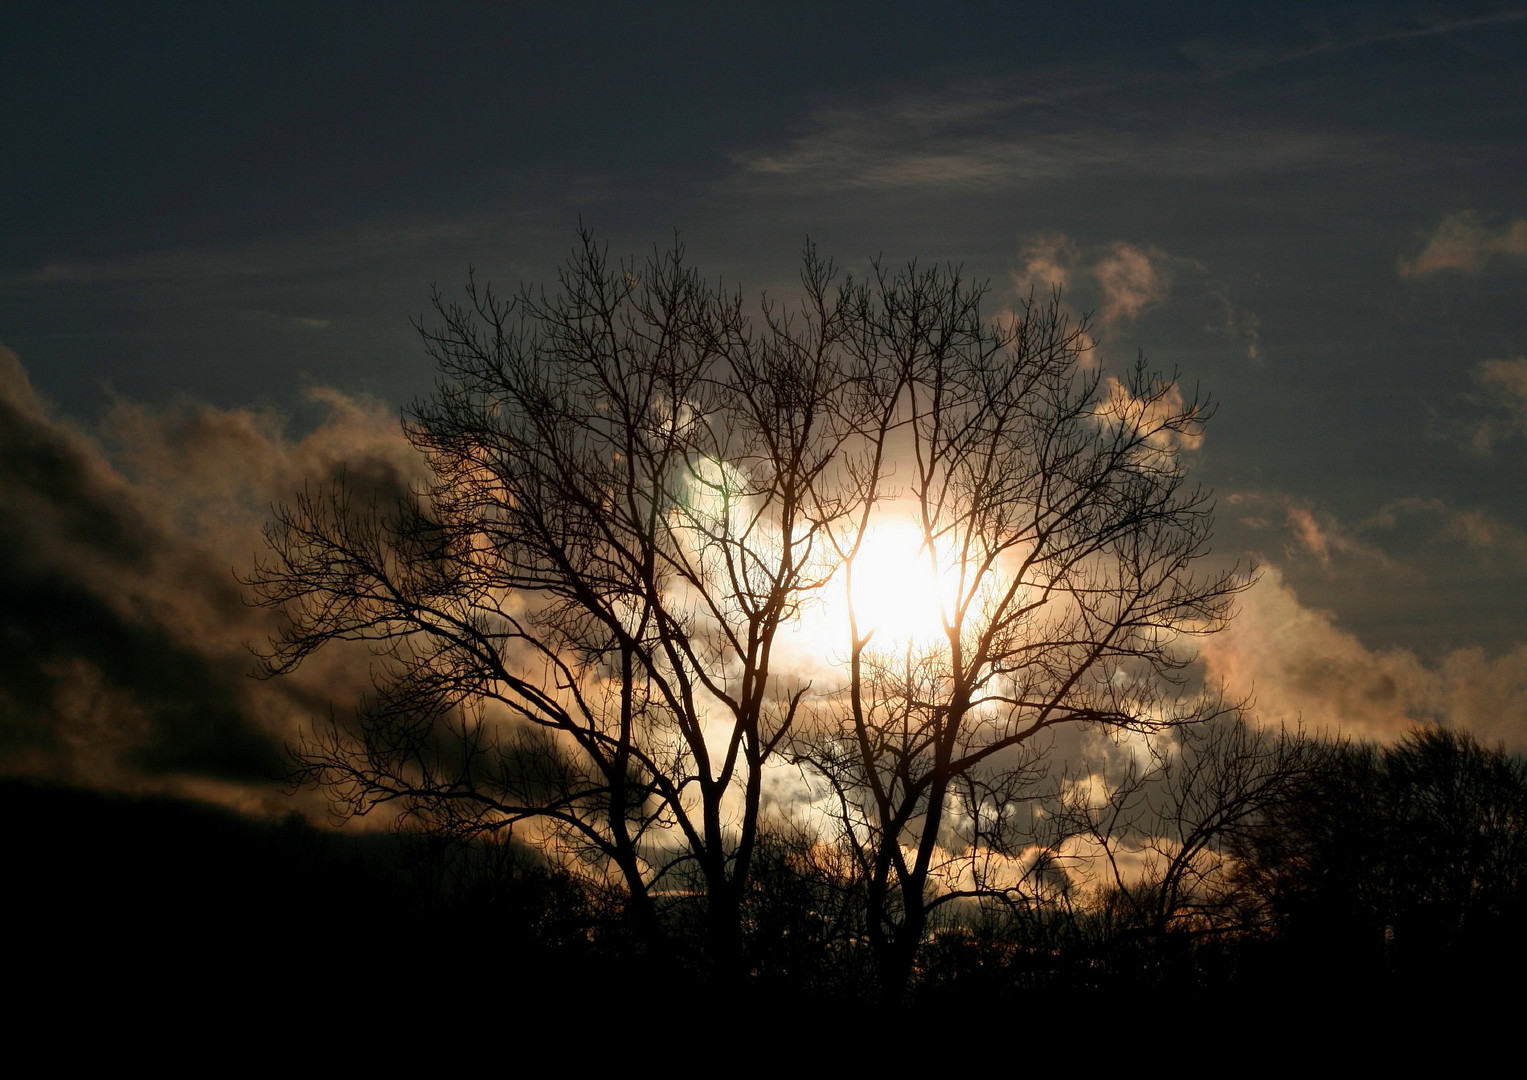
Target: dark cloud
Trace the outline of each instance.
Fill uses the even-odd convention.
[[[313,678],[261,684],[248,678],[254,661],[245,644],[265,641],[276,626],[272,613],[249,606],[235,574],[251,565],[268,508],[306,482],[323,483],[345,473],[368,492],[388,499],[406,491],[418,466],[390,414],[332,392],[314,392],[326,419],[304,437],[288,439],[275,415],[183,404],[155,411],[120,401],[95,436],[56,420],[39,400],[13,352],[0,351],[0,613],[1,772],[130,789],[268,791],[287,767],[283,744],[302,722],[320,715],[329,698],[359,693],[365,684],[365,665],[340,673],[315,667]]]
[[[87,547],[96,556],[120,565],[141,565],[148,556],[146,524],[135,518],[119,498],[110,497],[102,463],[94,459],[82,441],[44,419],[14,355],[0,352],[0,450],[6,466],[1,490],[10,514],[0,521],[0,541],[15,555],[43,558],[58,544]],[[49,537],[46,547],[30,552],[22,533],[43,532]]]
[[[10,730],[23,735],[4,750],[11,753],[39,750],[54,758],[69,753],[69,740],[86,734],[78,725],[86,722],[95,736],[116,744],[124,754],[121,764],[156,774],[190,772],[227,780],[258,781],[279,777],[285,766],[278,742],[243,712],[245,666],[236,655],[202,652],[177,640],[171,629],[152,619],[133,619],[60,568],[39,576],[12,569],[0,571],[0,591],[10,598],[0,618],[0,631],[8,645],[0,670]],[[100,729],[115,722],[119,730],[107,734]],[[6,544],[0,559],[15,553]]]
[[[1527,437],[1527,357],[1519,356],[1508,359],[1492,359],[1481,362],[1476,371],[1476,378],[1484,393],[1482,404],[1487,415],[1471,424],[1468,442],[1481,454],[1487,454],[1500,444]]]

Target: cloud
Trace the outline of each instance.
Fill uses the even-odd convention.
[[[0,590],[8,599],[0,611],[0,732],[0,772],[133,791],[221,794],[230,805],[277,805],[280,795],[272,780],[287,767],[281,745],[334,700],[363,692],[370,680],[352,657],[326,659],[291,680],[255,682],[246,642],[263,642],[279,624],[274,613],[248,606],[234,571],[249,567],[271,504],[287,498],[306,481],[321,482],[342,472],[375,490],[404,491],[420,467],[389,412],[329,390],[315,393],[326,414],[314,431],[291,439],[274,414],[186,405],[156,411],[119,401],[98,432],[83,431],[53,417],[33,389],[15,353],[0,347]]]
[[[1473,425],[1470,441],[1475,450],[1488,453],[1496,444],[1516,438],[1527,438],[1527,356],[1508,359],[1492,359],[1484,361],[1476,368],[1475,378],[1489,396],[1485,404],[1495,413]]]
[[[1262,358],[1260,319],[1255,313],[1234,302],[1229,286],[1201,261],[1172,254],[1159,248],[1121,240],[1087,245],[1059,231],[1028,235],[1021,241],[1009,274],[1011,306],[998,311],[999,318],[1013,317],[1031,300],[1047,300],[1057,289],[1063,293],[1063,309],[1074,318],[1081,318],[1077,310],[1096,312],[1096,322],[1103,326],[1102,342],[1123,336],[1120,331],[1170,300],[1175,315],[1197,310],[1202,334],[1233,339],[1253,363]],[[1083,364],[1093,367],[1102,361],[1098,344],[1089,333]],[[1132,355],[1111,357],[1116,361],[1132,361]]]
[[[31,271],[15,274],[0,281],[11,287],[102,285],[123,282],[163,284],[187,281],[219,281],[284,277],[294,273],[330,273],[359,264],[400,255],[414,256],[440,246],[480,240],[500,223],[490,218],[433,221],[371,220],[306,236],[269,238],[223,248],[189,247],[150,252],[108,261],[88,261],[60,258]],[[326,324],[326,320],[295,317],[297,324]]]
[[[1170,279],[1163,266],[1163,253],[1152,249],[1144,249],[1123,243],[1117,243],[1091,268],[1103,291],[1102,321],[1106,324],[1137,320],[1147,307],[1160,303],[1166,298],[1170,285]]]
[[[1290,502],[1285,508],[1287,520],[1301,546],[1317,559],[1324,566],[1329,566],[1332,541],[1326,530],[1317,522],[1308,507]]]
[[[798,192],[871,187],[928,190],[996,189],[1093,176],[1124,168],[1137,177],[1222,180],[1357,162],[1374,156],[1375,150],[1359,142],[1301,130],[1216,120],[1203,115],[1164,115],[1146,131],[1136,119],[1143,95],[1177,99],[1156,75],[1129,78],[1085,72],[1052,70],[1008,79],[956,82],[867,105],[822,107],[809,116],[804,132],[782,146],[734,153],[731,158],[746,182]]]
[[[1203,641],[1200,655],[1209,679],[1223,682],[1231,696],[1253,696],[1254,714],[1264,723],[1302,721],[1307,728],[1384,740],[1396,738],[1417,723],[1440,722],[1470,731],[1487,742],[1502,741],[1515,750],[1527,750],[1527,644],[1517,643],[1495,657],[1478,648],[1456,649],[1429,666],[1407,649],[1370,650],[1354,635],[1338,627],[1332,613],[1304,606],[1276,568],[1268,568],[1240,600],[1239,611],[1226,630]]]
[[[1463,18],[1440,18],[1436,19],[1418,18],[1413,25],[1378,28],[1330,40],[1307,50],[1304,55],[1326,52],[1344,51],[1387,42],[1419,39],[1438,36],[1449,36],[1527,20],[1527,11],[1505,11],[1482,16]]]
[[[1234,302],[1229,286],[1202,262],[1149,246],[1122,240],[1089,244],[1057,231],[1029,234],[1020,243],[1009,272],[1009,305],[996,312],[999,319],[1017,316],[1030,301],[1046,301],[1059,290],[1064,311],[1078,321],[1086,311],[1088,324],[1101,326],[1105,332],[1095,341],[1089,333],[1083,363],[1091,368],[1103,362],[1103,346],[1110,348],[1112,362],[1131,363],[1136,355],[1133,349],[1113,349],[1111,343],[1126,337],[1129,326],[1169,302],[1178,319],[1192,311],[1203,335],[1232,339],[1254,363],[1262,357],[1259,316]]]
[[[1527,219],[1519,218],[1497,228],[1491,228],[1472,210],[1446,216],[1414,259],[1400,258],[1398,264],[1401,277],[1419,277],[1447,270],[1472,273],[1484,269],[1487,265],[1500,259],[1527,256]]]
[[[1204,328],[1205,333],[1223,334],[1239,342],[1244,346],[1246,358],[1256,364],[1263,359],[1261,340],[1261,320],[1256,313],[1239,305],[1232,299],[1229,288],[1223,283],[1215,282],[1209,286],[1209,293],[1220,308],[1220,320],[1205,323]]]
[[[1414,496],[1391,500],[1354,523],[1344,523],[1329,512],[1311,505],[1307,500],[1275,492],[1235,492],[1224,496],[1222,523],[1251,530],[1246,544],[1293,572],[1308,571],[1310,561],[1319,565],[1325,582],[1340,581],[1347,587],[1390,591],[1403,579],[1412,590],[1427,586],[1452,592],[1478,587],[1481,581],[1515,579],[1527,557],[1527,535],[1520,528],[1476,508],[1454,506],[1438,498]]]
[[[1306,500],[1274,492],[1234,492],[1220,498],[1217,536],[1225,551],[1245,552],[1259,564],[1278,566],[1279,580],[1303,596],[1316,595],[1343,614],[1343,625],[1369,642],[1408,649],[1432,665],[1451,650],[1482,643],[1497,652],[1523,640],[1520,606],[1512,601],[1522,590],[1523,568],[1527,566],[1527,534],[1518,524],[1480,507],[1454,504],[1435,497],[1414,496],[1387,501],[1358,519],[1345,520]]]
[[[1520,414],[1523,422],[1527,426],[1527,357],[1518,357],[1513,359],[1491,359],[1481,363],[1478,375],[1480,381],[1487,386],[1499,390],[1503,399]]]
[[[1178,384],[1156,385],[1144,397],[1136,397],[1128,386],[1110,374],[1103,379],[1103,395],[1095,410],[1096,417],[1105,424],[1117,424],[1129,429],[1137,436],[1144,435],[1144,446],[1150,451],[1161,453],[1198,449],[1203,443],[1203,430],[1196,406],[1186,401]]]
[[[1507,11],[1466,18],[1416,16],[1408,20],[1393,13],[1358,8],[1352,13],[1364,24],[1325,31],[1318,42],[1290,47],[1264,47],[1230,46],[1208,41],[1190,42],[1181,49],[1185,54],[1203,60],[1220,76],[1303,60],[1325,54],[1337,54],[1393,42],[1456,35],[1527,20],[1527,12]]]
[[[1017,254],[1017,267],[1009,274],[1014,293],[1020,302],[1032,296],[1040,298],[1058,289],[1080,292],[1084,296],[1097,298],[1101,321],[1109,325],[1135,321],[1149,308],[1167,300],[1172,283],[1171,264],[1193,265],[1190,261],[1177,259],[1155,247],[1143,247],[1120,241],[1104,245],[1081,246],[1062,233],[1045,233],[1028,238]]]
[[[1225,497],[1225,503],[1241,524],[1259,532],[1271,532],[1282,537],[1281,553],[1288,559],[1312,558],[1328,571],[1331,567],[1333,556],[1352,556],[1389,565],[1384,555],[1327,514],[1319,512],[1306,501],[1285,494],[1270,492],[1234,492]]]
[[[1010,272],[1014,291],[1021,299],[1030,295],[1043,296],[1055,290],[1063,290],[1069,285],[1077,255],[1075,244],[1062,233],[1049,233],[1030,238],[1018,252],[1018,268]]]
[[[1372,535],[1379,530],[1395,530],[1407,525],[1420,525],[1425,531],[1421,543],[1443,547],[1467,554],[1476,569],[1484,569],[1490,564],[1513,565],[1527,559],[1527,536],[1521,529],[1475,509],[1454,507],[1436,498],[1409,497],[1390,502],[1361,523],[1357,528]]]
[[[1023,147],[1005,146],[990,137],[990,128],[1005,126],[1012,112],[1036,101],[1031,95],[985,95],[952,87],[937,91],[911,94],[867,108],[830,107],[817,110],[808,121],[808,132],[778,150],[734,153],[733,160],[745,174],[758,180],[806,189],[868,186],[909,187],[987,186],[1019,179],[1042,179],[1065,171],[1051,149],[1032,144]]]

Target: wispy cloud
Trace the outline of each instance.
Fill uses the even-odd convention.
[[[1407,527],[1412,531],[1421,530],[1424,544],[1468,553],[1479,569],[1493,563],[1515,564],[1527,558],[1527,534],[1515,526],[1477,509],[1453,506],[1438,498],[1410,497],[1388,503],[1359,524],[1358,528],[1371,536]]]
[[[1011,304],[999,314],[1010,315],[1032,298],[1045,299],[1055,290],[1063,292],[1063,301],[1072,315],[1078,316],[1078,306],[1093,313],[1104,331],[1105,342],[1154,310],[1172,303],[1176,312],[1196,310],[1202,314],[1201,333],[1219,338],[1229,337],[1254,362],[1262,358],[1259,315],[1235,302],[1228,284],[1203,262],[1170,253],[1157,246],[1121,240],[1086,245],[1059,231],[1030,235],[1021,242],[1009,273]],[[1089,352],[1086,363],[1098,363],[1097,352]]]
[[[1043,296],[1054,290],[1065,290],[1070,286],[1078,256],[1077,245],[1062,233],[1049,233],[1029,238],[1018,251],[1016,268],[1011,273],[1013,290],[1021,298],[1031,295]]]
[[[1468,426],[1468,442],[1474,450],[1486,455],[1499,445],[1519,438],[1527,439],[1527,357],[1487,359],[1476,367],[1474,377],[1483,392],[1477,400],[1487,414]]]
[[[1413,259],[1401,256],[1397,263],[1401,277],[1419,277],[1443,271],[1476,272],[1499,260],[1527,256],[1527,219],[1518,218],[1493,229],[1475,211],[1464,211],[1446,216]]]
[[[1488,571],[1513,564],[1527,557],[1527,534],[1517,527],[1476,508],[1456,506],[1436,497],[1410,496],[1390,501],[1355,522],[1341,522],[1336,515],[1305,500],[1279,492],[1239,492],[1228,493],[1222,504],[1225,517],[1263,538],[1258,550],[1289,567],[1314,564],[1341,577],[1365,572],[1385,575],[1391,582],[1405,577],[1418,582],[1441,562],[1455,565],[1464,560],[1476,571]]]
[[[1333,23],[1308,34],[1305,41],[1277,46],[1252,46],[1199,40],[1184,45],[1182,51],[1205,62],[1216,76],[1223,77],[1253,70],[1409,40],[1463,35],[1527,21],[1527,11],[1509,10],[1468,18],[1418,16],[1407,20],[1382,7],[1378,9],[1359,9],[1343,18],[1343,26]]]
[[[1280,60],[1289,61],[1322,54],[1343,52],[1393,42],[1456,35],[1527,21],[1527,11],[1504,11],[1470,18],[1419,18],[1409,25],[1372,26],[1344,33],[1331,34],[1317,44],[1285,54]]]
[[[1222,283],[1211,283],[1210,292],[1221,311],[1221,320],[1204,325],[1204,332],[1222,334],[1240,343],[1247,359],[1255,363],[1263,359],[1260,317],[1253,311],[1235,302],[1228,287]]]
[[[102,260],[59,258],[31,271],[13,274],[0,282],[0,286],[11,288],[110,284],[120,282],[162,284],[186,281],[213,281],[286,277],[295,274],[329,271],[392,256],[410,255],[441,245],[479,241],[494,228],[489,220],[443,220],[439,221],[372,221],[316,234],[265,239],[221,247],[187,247],[142,253],[117,259]]]
[[[1043,296],[1056,289],[1068,291],[1078,287],[1085,293],[1096,293],[1101,321],[1109,325],[1137,320],[1146,310],[1166,300],[1173,281],[1172,265],[1184,262],[1159,249],[1120,241],[1102,245],[1082,246],[1059,232],[1031,237],[1018,251],[1015,268],[1010,275],[1014,295],[1021,301],[1031,296]]]
[[[1103,393],[1096,409],[1096,418],[1106,425],[1121,425],[1137,434],[1145,434],[1145,445],[1151,453],[1198,449],[1202,444],[1204,436],[1201,428],[1178,430],[1167,425],[1172,418],[1195,414],[1190,412],[1180,386],[1174,383],[1159,390],[1154,396],[1138,398],[1118,379],[1111,375],[1103,377]]]
[[[1093,272],[1102,288],[1104,300],[1101,315],[1105,324],[1136,320],[1147,307],[1163,302],[1170,288],[1170,274],[1165,270],[1163,252],[1118,242],[1093,266]]]
[[[805,190],[869,187],[929,189],[997,189],[1038,182],[1098,176],[1120,168],[1132,174],[1181,179],[1221,179],[1348,163],[1372,156],[1373,149],[1359,142],[1310,131],[1214,120],[1201,115],[1156,116],[1141,124],[1136,96],[1155,91],[1152,82],[1144,77],[1128,85],[1100,81],[1089,89],[1075,84],[1059,90],[1028,80],[950,86],[868,106],[822,108],[809,117],[805,131],[784,146],[735,153],[732,160],[752,183]]]
[[[1391,566],[1386,556],[1327,513],[1319,511],[1306,500],[1275,492],[1243,492],[1232,492],[1224,498],[1225,511],[1254,533],[1266,536],[1286,560],[1312,560],[1325,570],[1331,569],[1334,557],[1349,557]]]
[[[1156,247],[1123,241],[1084,245],[1057,231],[1029,237],[1019,248],[1010,277],[1013,298],[1019,305],[1061,290],[1071,303],[1079,301],[1089,305],[1104,328],[1115,329],[1135,322],[1148,311],[1167,301],[1179,272],[1202,278],[1205,269],[1193,260],[1180,258]],[[1219,299],[1222,288],[1214,294]]]

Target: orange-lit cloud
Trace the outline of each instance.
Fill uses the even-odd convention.
[[[1357,529],[1346,526],[1327,513],[1302,500],[1285,494],[1268,492],[1235,492],[1224,497],[1223,512],[1245,526],[1281,538],[1280,549],[1282,557],[1292,560],[1311,559],[1328,571],[1338,556],[1392,569],[1392,565],[1385,553],[1361,535],[1364,527],[1384,527],[1387,520],[1374,516]]]
[[[1011,273],[1013,289],[1019,299],[1044,295],[1056,289],[1069,290],[1079,277],[1085,276],[1089,285],[1096,287],[1101,302],[1100,316],[1105,325],[1136,320],[1145,310],[1164,301],[1170,292],[1172,278],[1167,266],[1172,258],[1160,250],[1119,242],[1086,251],[1062,233],[1047,233],[1030,238],[1017,254],[1018,265]]]
[[[1065,290],[1069,285],[1076,256],[1075,244],[1062,233],[1050,233],[1032,237],[1018,253],[1018,266],[1011,274],[1014,291],[1020,298],[1032,295],[1042,297],[1057,289]]]
[[[1145,443],[1151,450],[1163,452],[1198,449],[1202,444],[1204,436],[1200,426],[1172,427],[1168,423],[1172,418],[1191,415],[1180,386],[1174,383],[1153,395],[1138,399],[1123,382],[1111,375],[1103,379],[1103,397],[1096,409],[1097,418],[1107,423],[1120,424],[1145,435]]]
[[[1418,277],[1442,271],[1477,272],[1496,259],[1527,256],[1527,219],[1519,218],[1493,229],[1475,211],[1464,211],[1446,216],[1414,258],[1399,258],[1399,271],[1402,277]]]
[[[1231,696],[1252,696],[1255,716],[1267,724],[1301,722],[1309,730],[1387,740],[1397,737],[1417,723],[1442,722],[1467,730],[1489,743],[1503,739],[1513,750],[1527,750],[1527,644],[1521,643],[1494,657],[1477,648],[1454,650],[1433,663],[1425,663],[1407,649],[1371,649],[1339,626],[1331,613],[1305,605],[1276,569],[1266,569],[1258,582],[1242,596],[1237,614],[1225,631],[1202,641],[1201,654],[1209,679],[1223,682]]]
[[[1137,320],[1147,308],[1163,302],[1169,292],[1171,280],[1163,265],[1162,252],[1117,242],[1106,255],[1097,261],[1092,270],[1102,289],[1103,303],[1101,314],[1104,324]]]
[[[1461,550],[1481,565],[1489,562],[1527,559],[1527,535],[1513,525],[1475,509],[1454,507],[1436,498],[1409,497],[1388,503],[1360,524],[1360,528],[1373,533],[1396,528],[1405,519],[1424,524],[1429,530],[1428,543]]]
[[[1074,319],[1080,319],[1075,303],[1094,304],[1102,325],[1111,328],[1131,323],[1150,308],[1165,301],[1170,291],[1172,256],[1155,248],[1145,248],[1120,241],[1102,246],[1083,247],[1064,234],[1056,232],[1030,236],[1019,249],[1010,276],[1013,300],[1019,307],[1031,301],[1046,301],[1054,294],[1061,294],[1062,308]],[[1084,334],[1081,365],[1094,368],[1100,360],[1092,334]],[[997,314],[1009,319],[1018,313],[1010,307]]]

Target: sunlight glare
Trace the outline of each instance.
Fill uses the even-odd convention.
[[[958,600],[958,571],[941,558],[936,570],[919,526],[907,517],[887,517],[869,527],[846,578],[850,583],[848,595],[861,635],[873,630],[877,646],[929,645],[943,638],[945,620]]]

